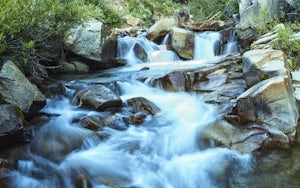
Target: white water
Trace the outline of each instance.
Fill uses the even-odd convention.
[[[220,44],[219,44],[222,37],[220,33],[218,32],[205,32],[201,33],[195,33],[194,55],[193,59],[196,60],[207,59],[212,58],[218,55],[219,55],[217,51],[220,46]]]
[[[64,95],[59,95],[54,99],[47,101],[47,106],[41,111],[54,115],[49,122],[41,127],[38,131],[28,150],[28,156],[17,163],[17,169],[11,173],[12,178],[11,187],[77,187],[76,178],[83,175],[90,182],[92,187],[128,187],[161,188],[228,187],[234,172],[238,174],[251,168],[248,161],[252,158],[248,155],[241,155],[229,149],[209,147],[202,144],[201,131],[215,123],[219,117],[215,110],[215,106],[204,103],[199,95],[191,93],[162,91],[158,88],[152,88],[143,83],[131,78],[132,76],[122,77],[123,73],[116,69],[111,75],[120,75],[117,84],[120,89],[122,102],[133,97],[144,97],[151,101],[162,110],[154,116],[148,116],[142,126],[129,125],[128,130],[120,131],[107,127],[101,131],[95,132],[79,127],[75,120],[90,115],[106,116],[108,112],[98,112],[80,109],[80,106],[76,106],[72,99],[65,97],[76,96],[75,92],[71,90]],[[207,61],[199,60],[192,62],[181,62],[175,63],[180,70],[194,66],[202,67]],[[160,62],[151,67],[152,73],[166,71],[173,62],[164,63]],[[125,68],[128,74],[136,75],[135,68]],[[108,139],[102,141],[97,134],[105,134],[110,135]],[[88,79],[81,83],[82,85],[94,81]],[[78,83],[71,81],[66,85],[78,85]],[[135,61],[136,57],[130,57],[129,61]],[[100,82],[102,78],[98,78]]]

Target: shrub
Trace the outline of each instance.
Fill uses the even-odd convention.
[[[49,61],[57,57],[44,55],[39,52],[44,51],[51,50],[53,46],[49,45],[47,41],[56,40],[58,44],[61,42],[60,37],[63,36],[66,31],[75,24],[77,24],[86,16],[83,7],[83,0],[67,0],[63,1],[59,0],[40,0],[36,1],[32,0],[7,0],[5,1],[0,1],[0,53],[1,57],[8,56],[20,64],[18,65],[28,73],[38,76],[39,75],[46,75],[44,68],[40,63],[42,61]]]
[[[273,48],[276,49],[284,51],[287,56],[289,60],[289,64],[292,69],[296,69],[299,65],[300,57],[299,59],[300,53],[300,39],[296,40],[295,40],[294,36],[294,32],[300,32],[300,23],[294,23],[292,24],[286,24],[285,28],[279,28],[278,31],[278,39],[273,42],[272,45]]]
[[[197,19],[204,20],[211,16],[216,14],[220,12],[220,17],[219,15],[218,19],[223,19],[223,20],[227,19],[231,19],[232,15],[236,13],[238,13],[238,4],[236,0],[190,0],[191,14]]]

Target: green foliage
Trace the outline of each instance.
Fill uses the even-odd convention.
[[[264,34],[268,32],[272,29],[277,25],[279,24],[279,20],[271,18],[269,15],[269,12],[266,10],[260,10],[259,14],[257,15],[252,15],[252,17],[255,23],[254,28],[254,29],[257,33],[258,34]]]
[[[218,13],[219,12],[221,13],[217,19],[229,19],[231,18],[233,14],[238,13],[238,4],[236,0],[190,0],[191,12],[191,13],[196,19],[205,20],[209,17],[214,15]]]
[[[88,16],[93,17],[98,20],[109,26],[114,27],[119,27],[121,23],[120,13],[114,11],[111,7],[107,6],[104,0],[90,0],[92,1],[85,0],[86,7],[85,10],[88,15]]]
[[[300,57],[300,39],[295,40],[294,33],[296,32],[300,32],[300,23],[295,23],[291,24],[287,24],[286,23],[285,28],[279,28],[278,31],[278,39],[273,42],[272,45],[273,48],[276,49],[284,51],[287,56],[290,60],[289,61],[289,65],[290,65],[292,69],[294,69],[299,66],[298,63],[300,60],[299,55]]]
[[[135,17],[140,18],[145,26],[149,26],[154,23],[153,22],[153,17],[154,15],[161,16],[172,16],[174,13],[175,9],[179,9],[183,7],[184,6],[178,3],[175,3],[171,0],[155,0],[157,1],[149,0],[127,0],[126,2],[129,10],[128,14],[129,13]]]
[[[64,35],[69,28],[79,23],[88,16],[84,10],[84,4],[83,0],[6,0],[0,2],[0,55],[13,57],[16,63],[18,61],[20,67],[25,67],[25,71],[35,75],[46,75],[41,67],[40,61],[51,61],[54,57],[43,56],[38,53],[42,50],[46,51],[52,48],[47,42],[47,40],[55,40],[59,43],[61,42],[60,38]]]

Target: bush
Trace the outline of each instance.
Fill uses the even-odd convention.
[[[59,0],[40,0],[36,1],[32,0],[8,0],[4,1],[0,1],[0,53],[1,57],[8,56],[18,63],[19,66],[28,73],[38,76],[46,76],[45,67],[39,62],[49,62],[58,56],[53,54],[44,55],[39,52],[43,51],[52,50],[53,46],[49,45],[47,41],[51,41],[55,40],[57,43],[61,43],[61,38],[68,29],[74,25],[79,23],[82,19],[86,17],[82,0],[67,0],[63,1]]]
[[[295,40],[294,36],[294,32],[300,32],[300,23],[295,23],[291,24],[287,24],[286,23],[285,28],[279,28],[278,31],[278,39],[272,43],[272,47],[275,49],[281,50],[284,51],[287,56],[289,60],[289,64],[292,69],[295,69],[299,67],[300,60],[299,55],[300,57],[300,39],[296,40]]]
[[[179,9],[183,7],[183,5],[179,3],[175,3],[171,0],[155,0],[157,1],[149,0],[128,0],[127,2],[127,6],[129,10],[128,14],[129,13],[136,17],[141,19],[144,26],[148,26],[152,25],[154,21],[153,19],[153,15],[164,16],[172,16],[174,13],[175,9]]]
[[[190,0],[191,13],[196,19],[205,20],[209,17],[214,15],[220,12],[220,16],[216,19],[223,19],[221,20],[231,19],[233,14],[238,13],[238,4],[237,0]]]

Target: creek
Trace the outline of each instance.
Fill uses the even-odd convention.
[[[44,85],[45,90],[55,90],[54,95],[47,99],[47,105],[40,111],[49,116],[50,120],[43,125],[35,127],[33,140],[19,151],[14,153],[16,162],[16,169],[9,173],[9,187],[26,188],[30,187],[34,188],[47,187],[51,188],[92,187],[100,188],[105,187],[175,188],[242,187],[295,187],[300,184],[300,166],[298,145],[293,150],[281,151],[274,150],[263,154],[240,154],[236,151],[216,146],[213,142],[205,142],[201,137],[202,130],[216,123],[220,118],[215,105],[204,103],[201,96],[196,93],[166,91],[159,88],[150,87],[153,79],[170,72],[192,69],[199,69],[217,63],[228,55],[238,55],[238,47],[233,35],[229,41],[221,46],[222,35],[218,32],[206,32],[204,33],[195,33],[195,46],[194,59],[189,61],[183,61],[174,52],[166,50],[165,45],[158,45],[148,41],[143,36],[136,38],[123,38],[119,40],[119,56],[127,60],[126,66],[86,75],[67,75],[56,77],[57,82],[52,82]],[[103,84],[119,95],[123,103],[120,108],[103,111],[94,111],[83,107],[77,99],[78,91],[86,88],[92,84]],[[135,97],[143,97],[154,103],[161,110],[156,114],[146,116],[142,124],[138,126],[122,121],[128,110],[127,100]],[[117,119],[112,126],[105,126],[102,130],[93,131],[82,127],[79,123],[80,118],[93,116],[105,118],[111,116]],[[137,42],[146,52],[153,55],[144,62],[134,54],[132,48]]]

